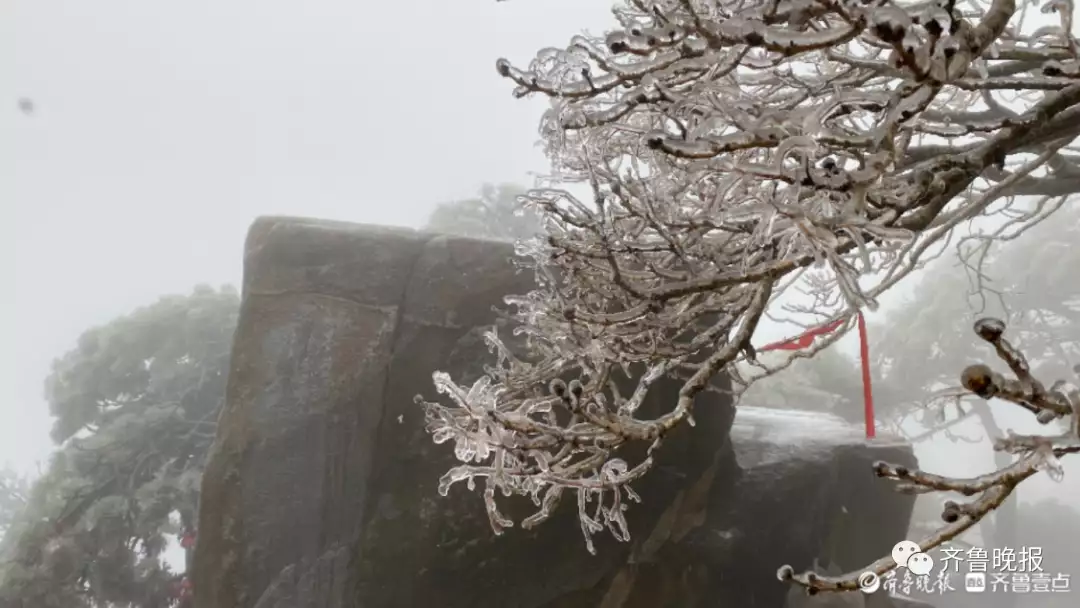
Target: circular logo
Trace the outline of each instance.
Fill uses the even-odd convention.
[[[874,572],[867,571],[859,575],[858,580],[858,584],[861,591],[866,594],[871,594],[877,591],[881,585],[880,577]]]

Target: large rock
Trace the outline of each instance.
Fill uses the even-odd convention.
[[[695,406],[697,425],[683,427],[665,445],[655,470],[635,486],[644,502],[630,509],[631,543],[599,538],[597,557],[586,553],[571,503],[535,531],[510,530],[499,538],[491,534],[479,495],[456,486],[445,499],[435,492],[439,477],[453,462],[450,448],[430,442],[414,394],[432,395],[431,372],[437,368],[469,381],[490,357],[479,339],[504,295],[532,289],[531,276],[514,272],[509,245],[393,229],[284,218],[262,218],[253,225],[246,245],[243,307],[235,341],[226,406],[204,478],[193,579],[199,608],[467,607],[520,607],[782,606],[787,590],[774,578],[778,565],[809,567],[814,560],[828,560],[851,570],[885,553],[906,531],[912,503],[872,477],[869,463],[879,458],[914,465],[909,447],[882,439],[869,446],[856,429],[823,415],[741,408],[733,427],[734,409],[717,391],[705,394]],[[657,387],[642,410],[655,413],[670,407],[679,385],[668,383]]]

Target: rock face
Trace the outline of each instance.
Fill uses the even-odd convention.
[[[431,372],[439,368],[467,381],[476,377],[489,357],[479,332],[492,324],[503,296],[532,289],[531,276],[514,272],[510,245],[367,226],[285,218],[262,218],[253,225],[246,244],[243,304],[235,341],[226,405],[203,481],[193,578],[198,608],[506,607],[539,608],[693,606],[783,607],[788,590],[774,578],[780,564],[807,569],[816,560],[852,570],[888,552],[906,531],[913,503],[873,477],[870,462],[880,459],[915,466],[908,446],[880,438],[868,446],[859,429],[827,416],[741,406],[738,414],[722,396],[709,392],[695,404],[696,426],[682,428],[668,441],[653,472],[635,486],[644,501],[630,510],[631,543],[598,537],[596,557],[586,553],[573,509],[566,505],[549,521],[531,532],[513,528],[497,538],[490,531],[480,495],[455,486],[445,499],[436,493],[439,476],[454,463],[450,447],[431,443],[413,395],[433,396]],[[643,412],[669,408],[679,386],[671,382],[655,389]]]

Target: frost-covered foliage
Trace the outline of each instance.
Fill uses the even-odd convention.
[[[533,211],[522,208],[517,199],[526,193],[526,189],[513,183],[485,184],[474,198],[464,199],[441,203],[434,209],[425,226],[425,230],[475,238],[510,241],[535,237],[542,232],[539,215]]]
[[[194,529],[201,473],[224,399],[232,336],[239,314],[239,294],[232,288],[197,287],[190,295],[165,297],[151,305],[83,333],[74,349],[55,361],[45,393],[54,419],[53,438],[60,444],[47,469],[22,496],[21,505],[0,545],[0,606],[75,608],[83,606],[127,606],[135,608],[158,608],[177,605],[179,574],[162,560],[170,536]]]
[[[629,485],[649,470],[654,451],[677,425],[693,422],[693,401],[722,370],[733,375],[736,395],[771,369],[756,360],[752,340],[759,321],[779,308],[778,297],[797,284],[810,293],[814,304],[797,310],[808,324],[844,318],[848,329],[859,307],[873,308],[877,296],[913,271],[956,227],[1011,203],[1016,195],[1066,196],[1080,185],[1080,163],[1069,147],[1080,130],[1080,46],[1070,34],[1074,4],[1061,0],[1043,6],[1053,25],[1032,28],[1031,4],[1011,0],[916,2],[869,0],[630,0],[613,9],[617,25],[604,36],[576,35],[566,48],[544,48],[527,68],[500,59],[496,70],[516,84],[516,96],[541,95],[552,101],[540,127],[553,168],[551,180],[528,195],[528,205],[543,214],[546,236],[518,246],[539,281],[534,292],[510,299],[529,352],[509,348],[494,332],[487,338],[497,357],[486,376],[469,388],[438,372],[434,382],[451,403],[426,403],[429,427],[436,441],[453,441],[462,464],[447,473],[441,486],[480,480],[492,526],[498,532],[513,524],[498,507],[499,495],[530,495],[538,508],[521,526],[532,527],[546,519],[567,493],[576,501],[587,546],[604,528],[626,540],[625,509],[636,497]],[[650,388],[664,375],[684,381],[668,412],[648,420],[636,414]],[[625,462],[615,451],[634,442],[650,448],[641,462]],[[589,185],[592,196],[584,201],[558,186],[571,181]],[[637,382],[632,390],[617,391],[612,379],[623,372]],[[737,372],[744,362],[760,372],[754,377]],[[1026,215],[1033,222],[1046,206]]]
[[[11,525],[25,506],[30,488],[29,480],[10,468],[1,468],[0,473],[0,544],[2,544],[4,536]]]

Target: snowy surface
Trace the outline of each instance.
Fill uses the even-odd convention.
[[[880,434],[872,440],[866,439],[864,428],[860,425],[853,425],[832,414],[789,409],[768,408],[752,406],[738,406],[732,432],[732,438],[744,439],[758,437],[764,433],[777,442],[790,443],[804,443],[808,442],[844,445],[862,444],[883,445],[900,445],[905,442],[898,437]]]
[[[795,410],[739,406],[731,434],[740,465],[744,467],[762,466],[779,462],[832,458],[837,448],[848,446],[893,447],[904,445],[903,441],[895,437],[880,435],[873,439],[866,439],[863,427],[850,424],[838,417],[830,414]]]

